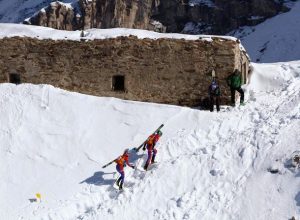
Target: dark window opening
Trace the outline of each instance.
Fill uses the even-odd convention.
[[[112,89],[115,91],[125,91],[125,86],[124,84],[125,80],[125,76],[121,75],[115,75],[117,76],[113,76],[112,81]]]
[[[21,79],[20,74],[15,73],[11,73],[10,75],[9,73],[9,83],[20,84],[21,84]]]

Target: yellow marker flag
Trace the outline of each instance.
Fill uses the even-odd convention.
[[[36,198],[41,200],[41,194],[40,193],[36,193]]]

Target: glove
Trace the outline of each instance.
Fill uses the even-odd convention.
[[[145,145],[143,148],[143,151],[147,150],[146,149]]]
[[[135,166],[133,164],[132,169],[135,169]]]

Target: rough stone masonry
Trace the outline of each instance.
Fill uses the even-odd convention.
[[[25,37],[14,37],[0,39],[0,51],[6,51],[0,53],[0,82],[12,81],[12,75],[18,75],[22,83],[49,84],[64,89],[92,95],[114,97],[131,100],[171,104],[186,106],[199,106],[208,96],[208,87],[212,78],[211,73],[214,69],[222,90],[221,104],[228,104],[230,100],[230,91],[226,84],[226,78],[236,67],[242,71],[244,82],[246,82],[249,70],[249,60],[245,51],[241,50],[239,41],[220,38],[215,38],[211,41],[202,40],[166,39],[139,39],[134,36],[82,41],[56,40],[42,40]]]

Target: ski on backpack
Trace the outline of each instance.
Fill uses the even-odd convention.
[[[133,149],[136,151],[137,152],[144,146],[147,141],[149,137],[138,147]],[[165,124],[161,124],[150,136],[158,132],[159,130],[160,132],[160,130],[164,125]]]
[[[101,167],[104,168],[105,168],[113,163],[114,163],[117,158],[112,161],[108,163]]]

